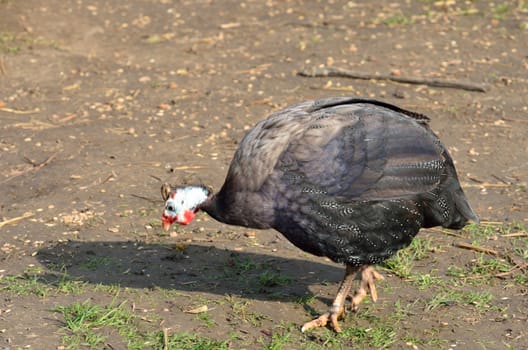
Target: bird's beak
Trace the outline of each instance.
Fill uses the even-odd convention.
[[[168,231],[172,223],[172,222],[169,218],[164,215],[163,215],[161,219],[162,223],[162,227],[164,231]]]

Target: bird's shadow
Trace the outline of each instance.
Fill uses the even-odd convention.
[[[343,270],[336,266],[304,260],[247,252],[242,252],[194,244],[178,246],[127,241],[97,242],[68,241],[40,249],[37,255],[40,262],[50,270],[47,280],[53,283],[65,278],[97,284],[112,285],[135,288],[161,288],[187,292],[204,292],[222,295],[235,294],[260,300],[295,300],[312,295],[309,286],[328,282],[335,283],[342,277]],[[322,298],[323,303],[329,301]]]

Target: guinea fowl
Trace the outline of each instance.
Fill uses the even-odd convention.
[[[203,210],[216,220],[228,224],[261,229],[272,228],[280,232],[297,247],[314,255],[327,257],[335,262],[345,264],[346,272],[332,305],[326,313],[304,325],[301,331],[324,326],[330,321],[335,331],[341,331],[337,320],[345,313],[344,305],[356,274],[361,283],[350,300],[355,311],[369,291],[373,300],[378,299],[374,281],[383,277],[372,268],[408,245],[421,228],[440,226],[460,230],[469,220],[479,222],[461,188],[451,156],[430,128],[426,116],[375,100],[351,98],[330,98],[320,100],[303,102],[274,113],[251,129],[242,140],[230,165],[224,185],[216,194],[203,185],[177,187],[172,189],[166,184],[162,186],[162,194],[166,203],[162,218],[163,228],[168,229],[172,223],[190,224],[198,210]]]

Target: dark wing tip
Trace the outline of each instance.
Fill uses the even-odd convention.
[[[358,98],[346,97],[332,97],[330,98],[315,100],[311,106],[307,110],[309,113],[317,111],[322,109],[329,108],[341,105],[353,104],[362,103],[371,104],[382,107],[401,113],[410,117],[424,124],[428,123],[430,119],[423,114],[411,111],[404,109],[392,104],[377,100],[373,99]]]

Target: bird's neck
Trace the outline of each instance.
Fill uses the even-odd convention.
[[[236,201],[233,195],[228,190],[226,192],[223,188],[220,192],[210,195],[206,202],[205,202],[199,208],[204,211],[208,214],[214,219],[220,222],[228,224],[240,225],[245,226],[237,220],[237,212],[240,212],[237,208]]]
[[[271,227],[272,208],[265,204],[259,193],[239,193],[228,191],[223,188],[221,191],[211,196],[206,203],[199,208],[208,213],[211,217],[220,222],[228,224],[261,229],[266,229]],[[257,209],[249,205],[251,203],[258,203],[262,205]]]
[[[200,205],[199,209],[204,211],[208,214],[214,219],[221,222],[226,222],[226,219],[224,217],[225,211],[223,210],[224,206],[221,198],[218,193],[215,194],[211,193],[205,202]]]

